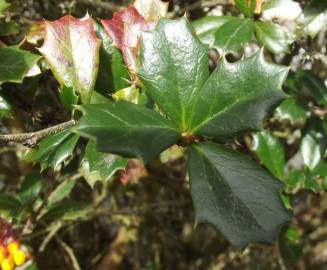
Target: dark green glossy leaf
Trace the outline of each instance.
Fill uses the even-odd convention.
[[[91,209],[89,203],[83,203],[71,201],[69,202],[65,202],[52,205],[48,212],[45,213],[41,218],[41,219],[46,221],[51,220],[58,220],[60,219],[70,221],[85,217],[87,213],[89,213]]]
[[[14,35],[19,33],[19,28],[17,24],[15,22],[11,21],[9,22],[0,22],[0,36],[5,36]]]
[[[64,86],[60,89],[59,94],[60,92],[60,99],[65,108],[70,109],[72,109],[74,105],[76,105],[78,101],[79,97],[75,94],[74,89],[71,87]]]
[[[129,157],[135,157],[142,158],[145,162],[148,161],[170,146],[176,143],[180,139],[180,134],[175,125],[154,111],[132,103],[124,101],[119,101],[106,104],[99,104],[89,105],[81,107],[84,113],[84,117],[82,117],[75,129],[78,134],[89,138],[96,139],[97,143],[97,150]]]
[[[309,5],[307,5],[303,11],[303,14],[298,20],[303,27],[304,27],[304,31],[312,37],[316,36],[318,32],[327,27],[327,2],[324,0],[312,0]]]
[[[53,190],[49,196],[47,202],[47,204],[50,208],[53,204],[57,203],[68,196],[77,183],[77,179],[72,179],[68,178],[63,181]]]
[[[155,30],[151,32],[145,32],[142,34],[141,61],[141,69],[139,73],[140,78],[146,88],[146,92],[171,119],[178,124],[181,130],[184,132],[189,124],[192,106],[195,101],[195,94],[203,85],[209,76],[207,48],[198,39],[193,32],[190,24],[185,17],[178,20],[174,20],[164,19],[160,20]]]
[[[218,28],[229,21],[234,19],[234,17],[230,16],[205,16],[192,22],[192,26],[193,26],[196,33],[202,43],[207,44],[212,47],[215,37],[215,33]]]
[[[86,147],[82,162],[81,170],[85,179],[92,188],[93,188],[96,181],[106,182],[113,176],[116,171],[125,169],[127,163],[126,159],[124,159],[116,155],[98,152],[96,149],[95,141],[91,140]]]
[[[245,16],[250,17],[254,14],[254,12],[256,5],[256,0],[235,0],[235,5]]]
[[[213,47],[224,53],[231,52],[235,52],[242,48],[243,46],[251,40],[255,30],[254,23],[253,19],[248,19],[234,18],[234,19],[226,23],[219,27],[215,33],[215,38],[214,42]]]
[[[61,163],[71,156],[78,140],[78,136],[70,133],[70,130],[65,130],[63,131],[49,136],[43,139],[39,144],[37,149],[33,150],[33,152],[29,154],[32,158],[31,162],[40,162],[41,170],[51,167],[57,170],[60,168]]]
[[[12,196],[8,195],[0,195],[0,213],[2,209],[4,211],[9,211],[13,213],[16,213],[20,211],[22,207],[22,205],[19,200],[18,200]]]
[[[305,104],[294,98],[289,98],[285,100],[284,100],[281,104],[276,110],[276,114],[279,119],[284,120],[288,120],[293,124],[301,123],[305,123],[307,118],[307,111],[306,104]]]
[[[42,176],[39,174],[33,173],[26,176],[25,176],[18,194],[18,197],[20,201],[23,205],[26,205],[32,202],[37,198],[41,191],[42,190],[43,180]]]
[[[289,52],[289,49],[290,39],[289,34],[286,29],[283,28],[279,25],[273,23],[267,22],[256,22],[255,25],[256,33],[256,37],[259,43],[271,52],[276,54]]]
[[[327,137],[326,132],[320,119],[312,119],[309,123],[305,134],[302,139],[300,147],[301,152],[305,165],[312,171],[319,163],[323,157],[327,148]]]
[[[262,131],[257,133],[253,135],[252,149],[256,154],[259,159],[266,168],[276,177],[280,180],[284,179],[285,155],[284,147],[281,143],[278,138],[275,137],[266,131]]]
[[[122,56],[119,50],[111,46],[111,41],[107,34],[104,31],[103,27],[95,22],[95,30],[98,36],[102,41],[100,49],[100,57],[99,70],[95,87],[96,90],[105,95],[109,93],[113,93],[120,89],[128,87],[129,85],[128,81],[130,80],[128,70],[125,64]]]
[[[229,63],[223,58],[202,89],[196,93],[196,103],[193,110],[190,133],[221,139],[229,139],[248,131],[260,130],[264,118],[268,117],[284,97],[281,86],[288,73],[288,68],[269,63],[265,61],[261,52],[247,59],[234,63]]]
[[[284,207],[280,197],[279,192],[282,187],[281,183],[249,158],[234,151],[211,143],[200,143],[189,147],[188,152],[188,166],[192,197],[194,205],[197,222],[207,222],[213,226],[218,230],[236,247],[243,248],[251,242],[257,242],[272,243],[276,241],[280,230],[283,225],[290,220],[290,214]]]
[[[305,88],[308,94],[312,97],[320,104],[327,105],[327,88],[325,84],[323,79],[316,75],[312,72],[308,70],[300,70],[302,71],[298,71],[297,77],[299,81],[300,85],[301,83]]]
[[[40,56],[36,55],[24,50],[22,50],[17,47],[2,47],[0,50],[0,60],[1,58],[0,67],[0,84],[4,82],[12,82],[21,83],[23,79],[36,62],[40,59]]]

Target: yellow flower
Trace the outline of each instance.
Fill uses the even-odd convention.
[[[18,251],[20,247],[19,243],[17,241],[13,241],[9,243],[7,247],[8,250],[11,255],[15,255],[13,254]]]
[[[2,263],[5,258],[5,249],[2,245],[0,248],[0,265]]]
[[[13,258],[16,265],[19,266],[23,265],[24,264],[26,260],[26,256],[24,252],[20,250],[16,251],[13,255]]]
[[[12,256],[10,256],[6,258],[2,261],[1,265],[2,269],[3,270],[13,270],[15,267],[14,262]]]

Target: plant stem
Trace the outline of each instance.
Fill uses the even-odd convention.
[[[75,125],[75,120],[72,120],[65,122],[39,131],[28,133],[12,134],[0,135],[0,142],[14,142],[23,144],[29,146],[35,146],[37,143],[39,141],[46,136],[54,134],[69,128]]]

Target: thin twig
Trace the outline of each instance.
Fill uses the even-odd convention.
[[[118,11],[122,9],[123,7],[119,5],[113,3],[107,2],[103,2],[99,0],[79,0],[76,2],[88,5],[96,8],[100,8],[105,9],[111,11]]]
[[[74,270],[81,270],[77,259],[72,248],[65,243],[59,236],[54,237],[61,246],[68,256],[70,260],[72,265],[71,265]]]
[[[66,122],[38,131],[29,133],[13,134],[0,135],[0,142],[14,142],[23,144],[29,146],[35,146],[37,143],[39,141],[46,136],[54,134],[69,128],[75,125],[75,120],[71,120]]]

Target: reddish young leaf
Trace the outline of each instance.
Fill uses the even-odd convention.
[[[81,95],[83,103],[88,103],[90,97],[96,80],[99,62],[99,51],[100,41],[96,37],[93,26],[93,20],[88,17],[82,19],[78,19],[71,16],[65,16],[53,22],[47,21],[44,22],[45,26],[45,41],[43,45],[39,50],[48,62],[56,78],[61,84],[72,88]]]
[[[150,30],[155,27],[156,22],[147,22],[139,13],[135,7],[131,6],[121,11],[114,13],[113,18],[108,20],[102,20],[101,22],[112,41],[114,46],[118,48],[122,51],[125,62],[131,74],[135,74],[139,66],[138,62],[140,45],[140,35],[142,31]]]

